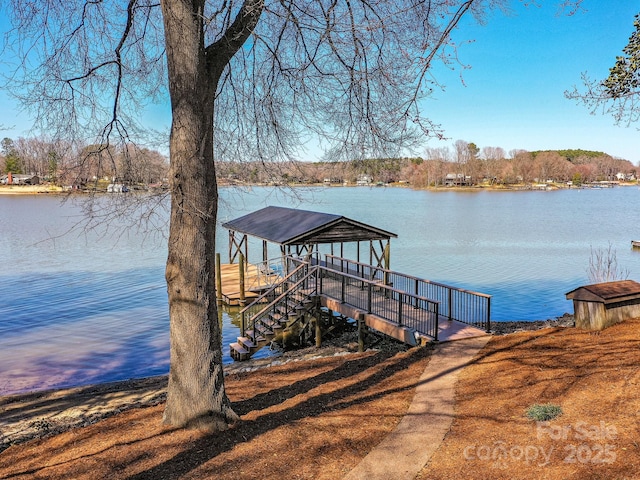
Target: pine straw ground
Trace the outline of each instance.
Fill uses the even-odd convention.
[[[417,379],[429,363],[429,348],[397,353],[371,352],[296,362],[227,376],[227,391],[243,421],[226,432],[213,435],[161,426],[162,404],[128,410],[82,428],[12,446],[0,453],[0,478],[93,479],[342,479],[400,420],[411,400]],[[456,413],[450,432],[427,466],[417,475],[416,479],[640,479],[640,399],[637,391],[640,380],[640,318],[596,333],[569,328],[548,328],[495,337],[460,374],[456,397]],[[562,407],[562,415],[546,423],[537,423],[524,416],[528,406],[551,403]]]

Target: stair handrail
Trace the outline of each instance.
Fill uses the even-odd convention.
[[[250,323],[255,333],[255,325],[258,320],[277,305],[285,298],[286,298],[294,292],[310,278],[317,276],[319,266],[310,266],[306,263],[299,266],[292,274],[298,270],[305,267],[309,267],[308,272],[300,279],[293,284],[271,302],[249,318],[249,322]],[[243,312],[241,319],[241,332],[244,336],[246,330],[245,316]],[[317,291],[317,285],[314,281],[314,287],[313,292]]]
[[[263,303],[264,298],[272,294],[280,287],[294,276],[300,272],[298,271],[305,268],[308,264],[301,264],[295,269],[289,273],[285,277],[281,277],[279,281],[273,285],[267,290],[257,297],[248,305],[243,308],[239,313],[244,317],[245,313],[257,305]]]

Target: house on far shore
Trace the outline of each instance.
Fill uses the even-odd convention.
[[[615,176],[618,181],[628,181],[626,182],[632,181],[636,181],[636,176],[632,173],[626,173],[618,172]]]
[[[452,173],[448,173],[445,178],[444,183],[445,187],[464,186],[469,186],[472,184],[471,180],[471,176],[466,176],[460,173],[456,174]]]
[[[640,317],[640,283],[630,280],[616,281],[583,286],[566,293],[566,299],[573,300],[575,327],[593,330],[601,330],[628,319]]]
[[[359,186],[368,186],[372,184],[373,179],[370,175],[366,175],[362,174],[357,177],[356,185]]]
[[[10,173],[5,175],[0,176],[0,184],[7,185],[36,185],[40,184],[40,180],[37,175],[15,174]]]

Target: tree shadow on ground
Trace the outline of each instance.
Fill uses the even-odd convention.
[[[130,478],[134,480],[166,478],[176,478],[185,475],[239,443],[247,442],[276,428],[304,419],[332,411],[338,411],[357,404],[369,402],[372,398],[388,395],[390,391],[384,391],[362,397],[357,400],[348,401],[349,398],[377,385],[396,373],[423,359],[428,353],[426,349],[420,349],[408,355],[399,356],[395,361],[382,353],[348,361],[333,370],[276,390],[274,398],[270,398],[271,392],[259,395],[233,406],[239,411],[244,412],[260,410],[279,403],[288,398],[292,398],[301,393],[306,393],[315,385],[340,380],[358,375],[372,369],[372,373],[362,380],[335,390],[313,396],[293,407],[276,412],[269,413],[251,421],[243,421],[230,430],[201,438],[170,459]],[[404,389],[415,388],[415,382]]]
[[[249,399],[233,402],[233,408],[236,413],[241,416],[256,410],[263,410],[272,406],[280,404],[286,400],[308,391],[315,386],[347,378],[363,372],[379,364],[392,356],[384,352],[380,352],[376,354],[348,361],[338,367],[311,377],[306,378],[289,385],[278,388],[256,395]],[[248,377],[250,385],[250,376]]]

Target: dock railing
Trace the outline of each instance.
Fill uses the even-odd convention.
[[[491,295],[484,294],[423,279],[333,255],[327,254],[324,261],[320,262],[323,267],[340,272],[377,285],[390,288],[389,294],[396,295],[396,291],[405,294],[412,295],[416,302],[421,298],[440,303],[439,314],[444,317],[477,327],[489,332],[491,327],[490,315],[491,311]]]
[[[270,288],[279,283],[282,279],[282,259],[280,256],[279,258],[266,260],[255,264],[245,263],[245,268],[247,271],[251,268],[255,268],[255,274],[252,279],[247,288],[247,290],[254,290],[258,291]]]
[[[408,327],[435,340],[438,340],[438,322],[440,305],[438,301],[414,293],[403,291],[381,282],[374,276],[367,278],[361,275],[354,275],[346,269],[341,271],[328,264],[313,259],[310,263],[318,266],[316,278],[317,294],[329,296],[354,307],[364,312],[375,315],[398,325]],[[307,263],[307,260],[287,257],[287,265],[298,270],[301,264]]]
[[[240,311],[241,325],[241,331],[243,335],[246,330],[249,323],[248,319],[252,318],[264,308],[265,304],[272,304],[274,300],[280,297],[288,291],[291,284],[298,283],[300,279],[308,277],[309,267],[309,263],[299,263],[296,267],[292,269],[283,277],[279,277],[279,281],[271,286],[268,290],[263,293]]]

